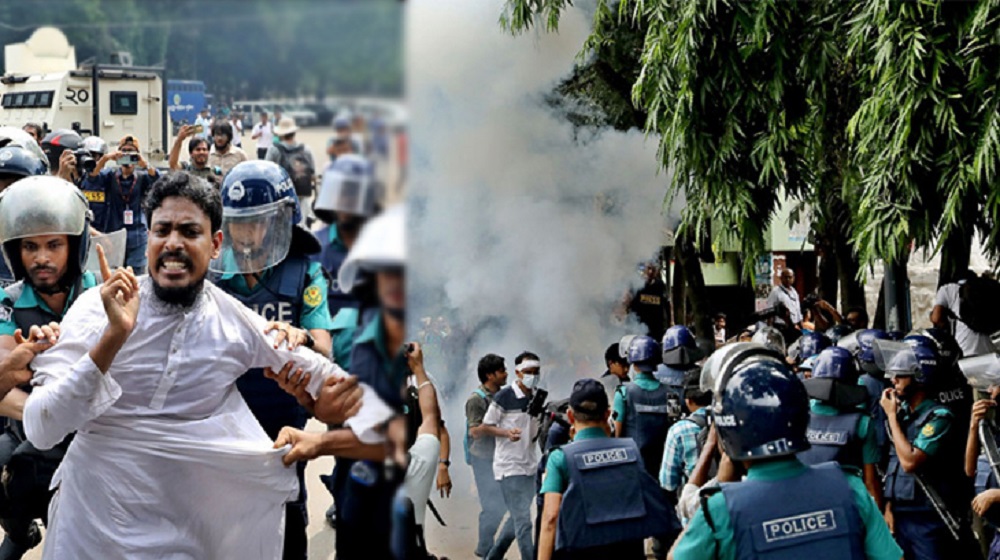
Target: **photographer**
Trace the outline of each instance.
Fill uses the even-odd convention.
[[[116,151],[104,155],[84,178],[80,188],[86,193],[95,217],[94,229],[104,232],[110,232],[125,228],[127,233],[125,265],[132,267],[136,274],[144,274],[146,269],[147,226],[141,207],[141,202],[145,194],[159,175],[154,167],[148,166],[140,151],[139,141],[133,135],[126,135],[121,140]],[[117,161],[118,169],[103,169],[109,161]]]
[[[801,325],[804,330],[821,333],[833,326],[842,323],[843,319],[834,306],[820,298],[818,294],[810,294],[804,298],[802,303],[803,317]]]
[[[217,188],[221,187],[223,174],[220,166],[209,166],[210,152],[209,140],[197,135],[197,125],[183,125],[179,131],[171,148],[169,159],[169,169],[174,170],[184,170],[194,175],[204,179]],[[179,157],[181,146],[187,139],[190,161],[180,162]]]

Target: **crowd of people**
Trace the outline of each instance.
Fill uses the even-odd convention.
[[[517,356],[509,379],[504,357],[489,353],[478,361],[479,386],[466,400],[466,455],[473,472],[481,507],[476,557],[500,559],[516,540],[521,558],[646,558],[647,547],[655,558],[698,559],[771,558],[1000,559],[1000,502],[998,433],[992,416],[1000,389],[1000,361],[990,335],[1000,328],[994,315],[981,310],[1000,285],[971,272],[940,288],[930,318],[934,326],[903,333],[871,328],[865,308],[851,308],[842,314],[823,300],[799,301],[793,270],[783,269],[769,299],[772,311],[727,340],[725,314],[718,314],[706,349],[685,325],[669,326],[661,336],[629,335],[605,349],[606,372],[598,378],[577,380],[568,399],[549,402],[538,388],[543,361],[530,351]]]
[[[0,414],[7,418],[0,442],[0,526],[5,531],[0,558],[15,560],[43,542],[43,558],[307,558],[305,463],[322,455],[337,456],[335,471],[323,478],[334,499],[328,517],[337,527],[337,558],[427,558],[421,527],[431,491],[451,492],[449,442],[419,344],[405,341],[405,259],[403,207],[384,207],[385,188],[365,150],[366,137],[332,151],[320,177],[312,160],[303,168],[296,163],[295,125],[282,118],[273,132],[278,140],[261,159],[250,159],[233,142],[232,124],[223,120],[181,127],[166,168],[156,169],[141,153],[145,140],[128,134],[112,144],[68,130],[0,127],[0,225],[5,283],[0,295]],[[128,242],[122,263],[110,264],[101,237],[123,229]],[[309,417],[328,424],[323,433],[304,430]],[[186,141],[190,159],[182,163],[178,154]]]

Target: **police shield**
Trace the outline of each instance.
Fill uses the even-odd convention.
[[[92,236],[87,258],[85,269],[99,276],[100,274],[100,266],[97,251],[97,246],[100,245],[104,250],[110,270],[114,270],[124,264],[126,251],[127,233],[126,229],[122,228],[114,232]]]
[[[213,260],[209,268],[214,272],[225,274],[252,274],[266,270],[280,263],[287,257],[291,244],[292,232],[294,224],[295,202],[293,198],[284,198],[272,203],[248,208],[225,208],[222,221],[223,242],[219,258]]]

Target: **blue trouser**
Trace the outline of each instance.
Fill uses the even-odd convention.
[[[534,559],[533,529],[531,517],[531,508],[535,494],[535,486],[533,477],[529,475],[508,476],[500,480],[500,486],[503,497],[504,503],[513,523],[519,550],[522,559]],[[504,554],[498,549],[502,543],[498,542],[487,556],[487,560],[501,560]]]
[[[989,548],[987,560],[1000,560],[1000,532],[997,532],[994,536]]]
[[[497,555],[502,557],[513,543],[515,536],[512,519],[508,518],[504,524],[498,537],[497,534],[506,513],[502,493],[499,482],[495,480],[493,472],[492,459],[479,458],[473,455],[471,459],[473,472],[481,507],[481,511],[479,515],[479,536],[475,554],[479,557],[486,557],[495,546]]]
[[[973,538],[971,528],[966,523],[958,530],[963,541],[957,542],[936,512],[932,510],[906,511],[894,511],[895,531],[896,541],[903,550],[905,560],[941,560],[955,558],[967,558],[972,559],[981,558],[981,550]]]

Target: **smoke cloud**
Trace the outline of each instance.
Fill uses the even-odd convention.
[[[565,395],[576,378],[602,374],[604,348],[625,334],[645,332],[638,323],[615,321],[611,314],[627,289],[639,287],[638,262],[650,259],[663,242],[666,222],[661,210],[668,177],[657,173],[656,140],[636,131],[622,133],[609,130],[577,142],[571,125],[544,103],[543,97],[572,70],[574,59],[589,30],[590,14],[576,7],[564,14],[558,35],[529,33],[515,38],[503,33],[498,24],[502,1],[425,1],[411,3],[408,26],[408,100],[412,131],[409,232],[411,333],[421,331],[420,317],[446,317],[456,343],[427,348],[429,366],[442,388],[458,390],[461,401],[476,382],[475,367],[480,356],[491,352],[505,356],[512,377],[514,356],[524,349],[541,354],[544,384],[556,395]]]

